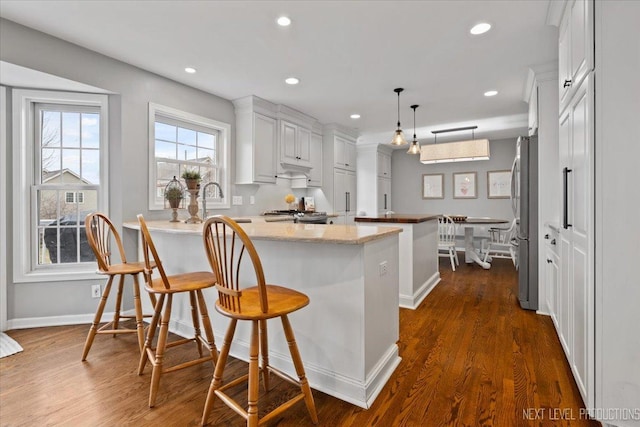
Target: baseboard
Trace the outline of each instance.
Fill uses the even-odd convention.
[[[400,294],[399,297],[399,306],[403,308],[413,309],[417,308],[436,285],[440,282],[441,278],[439,272],[436,272],[426,281],[420,287],[412,296]]]
[[[94,312],[89,314],[71,315],[60,316],[42,317],[11,319],[7,321],[7,330],[59,326],[85,324],[92,324],[95,314]],[[114,312],[104,312],[102,316],[103,321],[100,323],[104,323],[113,319]],[[122,312],[123,315],[134,315],[134,310],[127,310]]]

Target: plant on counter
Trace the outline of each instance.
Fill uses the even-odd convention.
[[[177,187],[169,187],[165,192],[165,198],[169,203],[171,208],[178,208],[180,201],[183,197],[183,192],[181,188]]]
[[[184,179],[188,189],[196,189],[202,177],[199,171],[192,169],[185,169],[181,176]]]

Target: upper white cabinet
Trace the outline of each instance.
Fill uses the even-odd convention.
[[[377,162],[376,160],[377,167],[377,173],[378,177],[385,178],[391,178],[391,154],[385,152],[377,151]]]
[[[278,156],[278,127],[276,117],[277,106],[254,95],[234,100],[236,119],[236,150],[235,154],[236,166],[236,184],[271,183],[276,183],[276,172]]]
[[[569,0],[559,28],[559,83],[560,107],[562,111],[588,72],[594,70],[594,4],[592,0]]]
[[[323,148],[322,135],[315,132],[311,134],[311,146],[310,150],[311,156],[311,161],[312,167],[309,175],[308,182],[308,186],[313,187],[321,187],[323,182],[323,177],[322,164],[323,166],[322,157]]]
[[[538,128],[538,88],[536,84],[531,92],[529,101],[528,122],[528,135],[535,135]]]
[[[280,161],[285,169],[289,166],[304,168],[311,168],[311,129],[285,120],[280,120]]]
[[[339,136],[334,136],[334,167],[355,171],[356,169],[356,146],[355,141]]]

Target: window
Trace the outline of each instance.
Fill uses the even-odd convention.
[[[14,217],[18,226],[14,239],[14,246],[21,252],[15,258],[14,281],[57,280],[94,278],[95,258],[86,238],[84,220],[87,213],[94,211],[107,212],[107,97],[102,95],[24,90],[15,90],[13,103],[14,117],[14,140],[20,144],[20,149],[14,150],[14,181],[19,186],[14,207]]]
[[[224,194],[228,194],[229,182],[229,146],[230,125],[210,119],[159,105],[149,103],[149,148],[150,155],[149,206],[151,210],[164,208],[164,188],[175,176],[178,180],[186,169],[200,171],[203,186],[209,182],[216,182],[220,184]],[[220,194],[211,187],[206,196],[207,206],[212,209],[229,208],[228,198],[219,198]]]
[[[78,203],[79,204],[83,204],[84,202],[84,193],[82,192],[66,192],[65,195],[65,203],[70,204]]]

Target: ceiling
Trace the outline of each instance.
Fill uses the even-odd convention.
[[[389,142],[397,122],[397,96],[392,89],[403,86],[400,102],[401,123],[408,137],[413,134],[413,113],[409,106],[417,103],[416,124],[418,137],[422,142],[434,140],[430,130],[477,124],[476,137],[511,137],[527,129],[527,105],[524,101],[529,69],[557,61],[557,28],[546,24],[549,2],[540,0],[458,1],[42,1],[1,0],[0,16],[166,77],[230,100],[253,94],[278,104],[284,104],[314,117],[322,123],[335,123],[357,129],[363,141],[384,143]],[[473,37],[468,30],[479,21],[492,23],[492,31]],[[275,19],[282,14],[290,17],[293,23],[285,29],[276,25]],[[295,86],[285,85],[284,79],[291,76],[299,78],[301,83]],[[486,90],[497,90],[499,95],[489,98],[482,95]],[[188,75],[183,69],[188,66],[196,68],[198,73]],[[357,121],[349,118],[353,112],[362,115]]]

